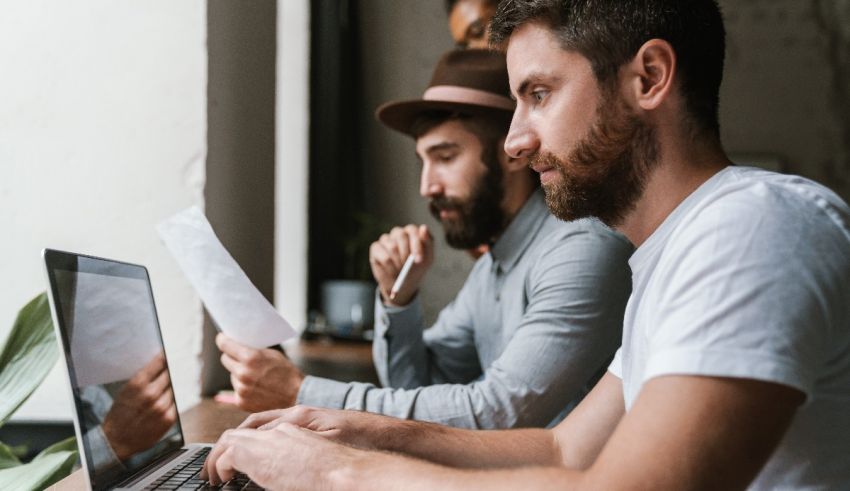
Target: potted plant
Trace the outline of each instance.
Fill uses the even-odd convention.
[[[19,313],[0,355],[0,427],[22,405],[45,378],[58,359],[58,349],[46,295],[42,293],[29,302]],[[43,489],[69,474],[77,460],[78,452],[75,438],[71,437],[48,447],[26,464],[19,459],[20,450],[8,446],[0,442],[0,490],[38,490]]]
[[[376,286],[373,279],[369,262],[369,247],[383,233],[390,228],[371,214],[363,212],[355,212],[351,214],[352,226],[350,232],[341,240],[344,256],[344,278],[325,281],[321,286],[321,308],[327,325],[326,332],[338,337],[354,339],[363,339],[372,328],[374,321],[374,294]]]

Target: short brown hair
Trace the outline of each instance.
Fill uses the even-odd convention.
[[[540,21],[549,27],[564,49],[578,52],[590,61],[597,79],[602,86],[613,82],[622,65],[630,61],[645,42],[657,38],[669,42],[675,51],[679,67],[681,90],[690,118],[698,131],[705,130],[719,137],[718,109],[719,105],[719,90],[722,79],[725,53],[725,31],[721,12],[716,0],[504,0],[499,6],[491,24],[490,43],[497,46],[508,40],[515,29],[529,22]]]

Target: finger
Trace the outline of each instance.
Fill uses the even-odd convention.
[[[216,444],[212,448],[205,461],[201,473],[201,478],[207,480],[213,485],[217,485],[221,482],[216,470],[216,464],[220,457],[226,450],[228,447],[228,441],[231,430],[226,430],[221,436]]]
[[[209,474],[211,484],[215,485],[228,481],[234,477],[236,473],[240,471],[253,478],[252,464],[250,448],[262,448],[263,442],[256,430],[228,430],[222,437],[214,450],[223,443],[221,450],[213,456],[212,451],[205,464],[205,468]],[[212,478],[216,480],[214,484]]]
[[[256,350],[247,346],[241,344],[220,332],[216,337],[216,343],[219,349],[233,358],[238,361],[242,361],[252,356]]]
[[[270,421],[257,428],[259,430],[266,431],[275,429],[278,425],[285,423],[289,423],[283,418],[278,418]]]
[[[163,417],[163,418],[167,417],[171,410],[175,405],[172,391],[169,389],[159,396],[155,402],[151,406],[154,410],[159,412]]]
[[[317,409],[310,407],[301,405],[297,405],[280,411],[275,419],[271,420],[262,426],[260,429],[267,430],[273,429],[281,424],[285,423],[309,428],[315,417]]]
[[[215,464],[215,471],[220,482],[226,482],[233,478],[236,472],[234,465],[234,455],[238,450],[233,447],[229,447],[220,455]]]
[[[410,241],[406,228],[396,227],[390,233],[391,237],[397,245],[399,258],[404,262],[411,252]]]
[[[256,429],[261,427],[278,418],[282,412],[287,410],[269,410],[249,415],[237,428],[251,428]]]
[[[381,268],[383,272],[390,275],[397,273],[398,269],[392,259],[390,253],[380,244],[374,255],[373,261],[374,265]]]
[[[243,402],[243,396],[245,393],[245,386],[235,375],[231,374],[230,379],[236,401],[237,406],[242,407]]]
[[[420,263],[424,260],[423,251],[423,245],[418,232],[418,227],[411,225],[407,225],[404,230],[407,236],[407,240],[410,245],[410,254],[414,255],[415,259],[414,260],[416,264]]]
[[[396,270],[400,269],[403,263],[403,260],[400,255],[399,246],[388,234],[383,234],[380,239],[380,243],[387,252],[388,260]]]
[[[219,463],[222,457],[230,450],[230,446],[224,434],[217,444],[213,447],[204,464],[201,474],[201,478],[209,481],[210,485],[217,486],[228,480],[227,478],[219,473]]]
[[[149,388],[153,394],[162,394],[170,386],[168,370],[164,370],[149,384]]]
[[[376,280],[381,288],[382,292],[385,296],[389,294],[389,290],[400,270],[389,257],[382,245],[379,251],[375,253],[374,261],[372,266],[372,270]]]
[[[161,351],[152,358],[138,371],[131,377],[130,381],[134,383],[144,384],[156,378],[161,372],[167,372],[164,355]]]
[[[221,364],[230,372],[232,376],[234,376],[241,372],[242,366],[237,360],[225,353],[223,353],[220,358]]]

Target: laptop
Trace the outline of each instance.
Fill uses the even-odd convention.
[[[49,286],[48,293],[54,324],[67,367],[74,404],[74,424],[83,468],[91,490],[122,489],[211,489],[198,475],[213,444],[185,444],[176,406],[148,272],[143,266],[85,255],[46,249],[43,254]],[[227,484],[226,489],[262,489],[242,475]]]

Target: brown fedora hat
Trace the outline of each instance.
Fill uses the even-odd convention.
[[[389,102],[382,105],[376,111],[377,119],[391,128],[412,136],[411,127],[418,116],[426,112],[443,111],[503,118],[509,121],[516,105],[510,97],[510,91],[504,53],[481,49],[450,50],[442,56],[435,69],[431,81],[421,99]]]

